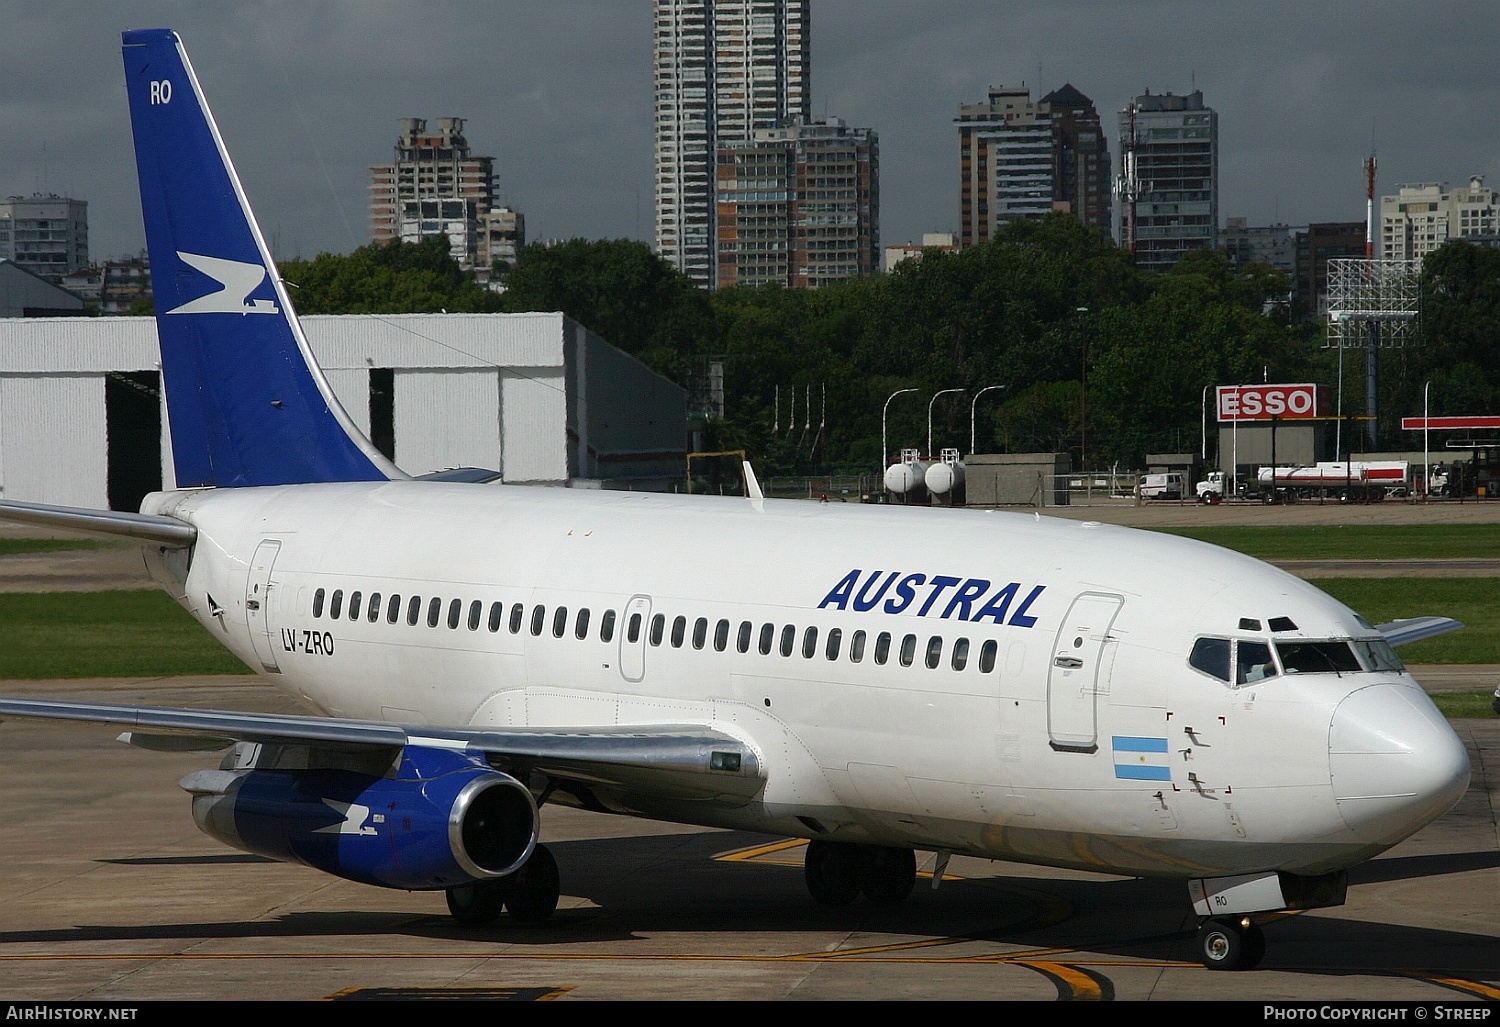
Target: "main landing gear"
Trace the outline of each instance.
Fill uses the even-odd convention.
[[[560,879],[557,862],[545,845],[537,844],[528,860],[515,872],[503,878],[460,886],[446,890],[449,912],[458,923],[468,926],[488,925],[498,919],[503,911],[508,911],[513,921],[520,924],[538,924],[549,918],[555,910],[560,896]]]
[[[1201,924],[1197,936],[1200,959],[1207,969],[1229,971],[1254,969],[1265,955],[1265,941],[1262,929],[1247,916],[1210,918]]]
[[[914,888],[916,877],[915,853],[912,849],[814,840],[807,844],[804,869],[808,891],[820,905],[839,906],[850,904],[861,892],[873,903],[881,905],[898,904],[908,897]]]

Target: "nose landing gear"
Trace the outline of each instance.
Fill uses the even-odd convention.
[[[1246,916],[1210,918],[1200,925],[1197,936],[1200,960],[1207,969],[1230,971],[1254,969],[1265,955],[1265,940],[1261,928]]]

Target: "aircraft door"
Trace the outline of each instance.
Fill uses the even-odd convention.
[[[619,633],[620,642],[619,665],[622,675],[627,682],[640,682],[645,676],[646,639],[651,609],[651,597],[638,594],[630,599],[623,612]]]
[[[272,570],[281,546],[278,540],[265,540],[256,549],[248,575],[245,603],[247,625],[254,648],[264,670],[269,673],[280,673],[271,636],[274,629],[271,604],[273,587]]]
[[[1097,750],[1097,708],[1099,690],[1108,682],[1100,677],[1108,674],[1105,658],[1110,629],[1123,603],[1123,596],[1086,591],[1074,599],[1055,639],[1052,662],[1049,668],[1047,697],[1049,742],[1054,750],[1091,753]]]

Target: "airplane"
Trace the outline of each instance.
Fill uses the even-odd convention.
[[[224,751],[220,765],[183,778],[197,826],[229,846],[390,889],[442,891],[461,925],[544,921],[559,905],[558,863],[539,837],[543,804],[806,839],[805,884],[818,904],[902,903],[916,887],[916,850],[934,853],[933,888],[953,855],[1184,881],[1200,919],[1196,955],[1209,969],[1251,969],[1265,954],[1264,913],[1341,905],[1349,867],[1390,848],[1448,810],[1465,792],[1471,771],[1463,745],[1392,647],[1463,626],[1446,617],[1413,618],[1378,627],[1306,582],[1244,555],[1168,535],[1027,514],[893,508],[727,498],[433,481],[408,477],[358,432],[319,371],[178,35],[155,28],[124,32],[123,45],[177,488],[147,496],[138,514],[3,502],[4,518],[137,540],[153,578],[226,647],[269,682],[317,711],[307,716],[0,698],[0,716],[124,726],[123,741],[148,750]]]

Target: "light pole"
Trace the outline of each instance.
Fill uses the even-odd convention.
[[[932,414],[933,406],[937,398],[945,394],[962,392],[966,390],[959,388],[953,388],[951,389],[941,390],[934,394],[929,404],[929,408],[927,424],[927,449],[926,456],[930,459],[932,455]]]
[[[1087,376],[1088,334],[1086,324],[1081,331],[1081,379],[1080,424],[1081,435],[1080,444],[1080,470],[1086,470],[1087,406]],[[1089,312],[1089,308],[1081,306],[1074,311],[1086,317]]]
[[[1200,402],[1200,418],[1201,422],[1200,463],[1206,463],[1206,398],[1209,385],[1204,385],[1202,392],[1202,396]]]
[[[1430,452],[1430,405],[1429,400],[1430,380],[1424,384],[1424,448],[1423,503],[1427,502],[1430,495],[1430,479],[1431,475]]]
[[[969,455],[972,456],[976,450],[975,413],[978,400],[985,392],[993,390],[1003,389],[1005,385],[992,385],[983,388],[976,394],[971,405],[971,444]]]
[[[882,465],[880,471],[883,480],[888,463],[888,457],[889,451],[887,446],[886,423],[886,417],[890,403],[897,396],[901,394],[918,391],[915,387],[898,390],[890,395],[884,404],[882,415]]]

